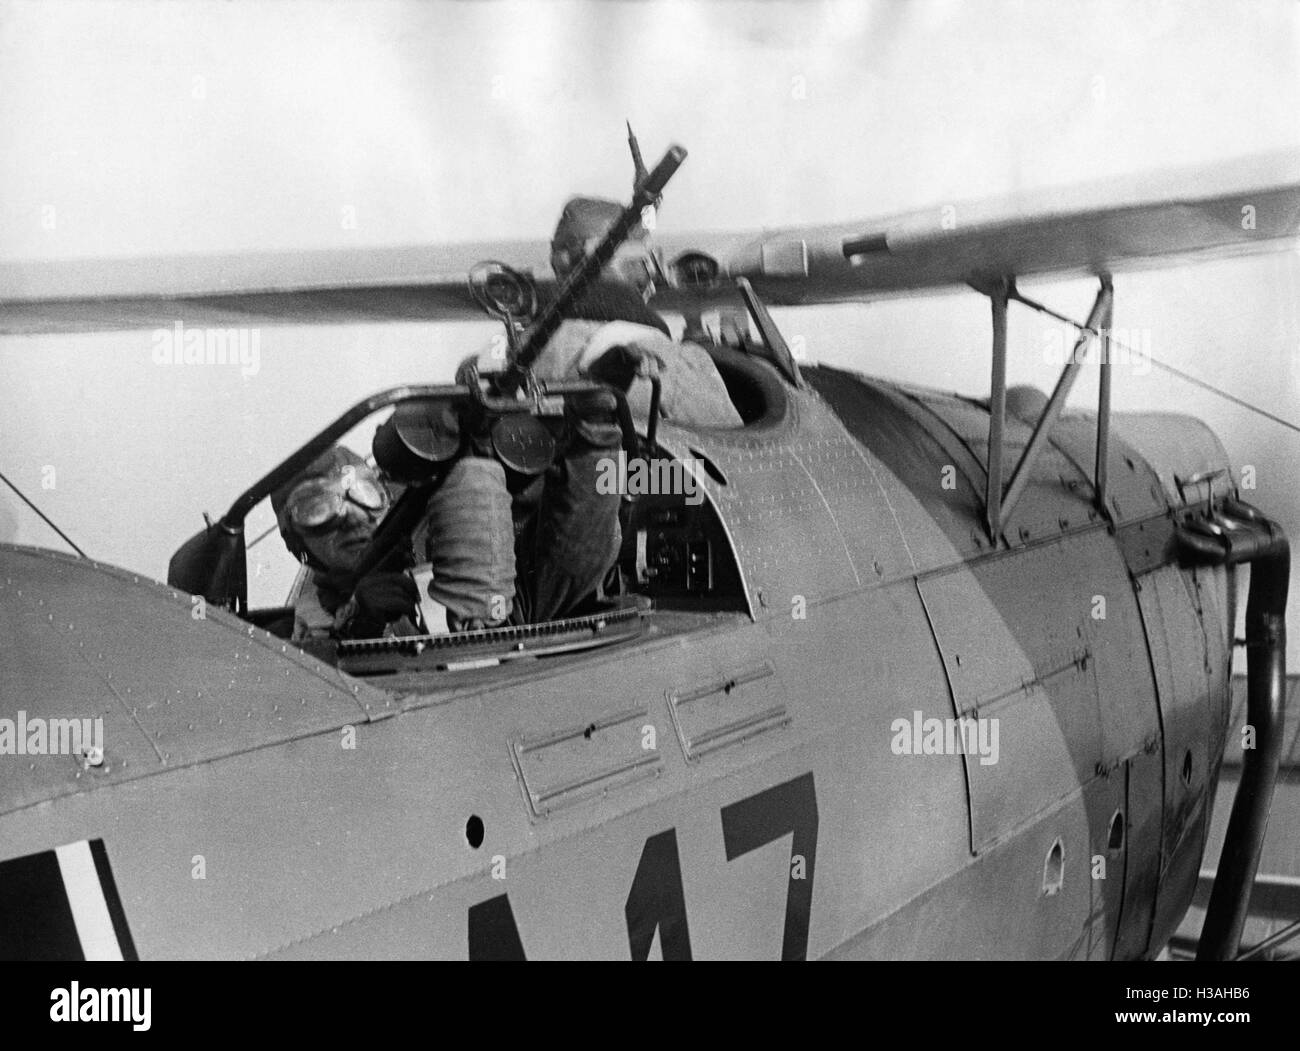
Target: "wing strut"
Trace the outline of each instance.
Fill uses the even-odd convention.
[[[999,279],[989,293],[992,306],[992,362],[989,433],[987,450],[986,525],[991,542],[996,546],[1002,523],[1003,463],[1002,451],[1005,420],[1007,333],[1007,310],[1010,280]]]
[[[1005,277],[972,286],[990,297],[992,308],[992,358],[985,524],[994,545],[1006,528],[1028,482],[1031,469],[1042,452],[1083,365],[1087,344],[1092,335],[1101,337],[1101,366],[1094,475],[1094,502],[1099,512],[1109,520],[1106,469],[1109,443],[1111,378],[1110,363],[1110,332],[1113,314],[1113,286],[1110,276],[1103,273],[1095,301],[1085,323],[1080,324],[1020,294],[1013,278]],[[1012,299],[1075,327],[1080,334],[1027,445],[1013,469],[1004,492],[1002,483],[1006,393],[1007,303]]]

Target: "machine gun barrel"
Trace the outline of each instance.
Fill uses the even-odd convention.
[[[525,341],[518,354],[502,374],[497,385],[502,394],[512,394],[522,384],[525,373],[545,347],[563,320],[565,312],[582,293],[624,242],[640,219],[644,208],[654,204],[687,155],[686,149],[673,144],[656,166],[635,188],[632,201],[593,251],[561,284],[556,297],[530,329]]]

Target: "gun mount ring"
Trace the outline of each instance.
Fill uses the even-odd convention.
[[[529,321],[536,315],[538,304],[537,290],[532,278],[498,261],[486,260],[476,263],[469,272],[468,284],[471,294],[475,300],[488,314],[509,321]]]

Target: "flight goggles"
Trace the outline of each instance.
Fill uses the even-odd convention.
[[[367,466],[346,465],[330,475],[306,480],[292,491],[286,502],[286,511],[290,522],[299,530],[320,531],[333,525],[344,513],[349,501],[369,512],[379,513],[387,508],[389,501],[388,493],[373,471]]]

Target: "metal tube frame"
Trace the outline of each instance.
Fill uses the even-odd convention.
[[[308,465],[350,430],[371,415],[385,408],[412,401],[452,400],[467,404],[476,403],[492,411],[502,413],[528,413],[534,411],[535,403],[522,399],[486,396],[479,389],[461,385],[410,384],[391,388],[377,393],[356,404],[306,442],[303,446],[238,497],[216,525],[230,533],[242,533],[244,518],[254,506]],[[584,380],[536,384],[541,397],[604,393],[614,398],[616,415],[623,435],[623,444],[629,456],[637,455],[637,437],[625,394],[613,387]]]
[[[1247,961],[1260,957],[1265,953],[1286,943],[1300,936],[1300,920],[1296,920],[1236,957],[1236,961]]]
[[[1111,384],[1112,380],[1110,335],[1113,316],[1113,292],[1107,298],[1101,321],[1100,346],[1101,357],[1100,366],[1095,460],[1094,465],[1094,500],[1097,511],[1109,522],[1113,521],[1107,502],[1109,439],[1111,407]]]
[[[992,308],[992,361],[989,434],[988,438],[985,519],[990,539],[995,545],[1001,530],[1003,467],[1002,449],[1005,423],[1007,332],[1007,312],[1010,282],[1002,279],[989,292]]]
[[[1013,277],[973,286],[990,297],[992,308],[992,354],[990,412],[985,503],[985,525],[991,542],[996,544],[1006,528],[1028,482],[1030,472],[1045,447],[1052,428],[1059,417],[1083,363],[1082,354],[1090,338],[1098,335],[1101,341],[1101,359],[1094,472],[1094,501],[1098,511],[1110,521],[1111,517],[1107,504],[1107,470],[1111,408],[1110,328],[1113,316],[1113,284],[1108,274],[1100,275],[1100,286],[1086,322],[1082,325],[1018,293]],[[1007,302],[1013,299],[1075,327],[1080,335],[1027,445],[1011,473],[1004,491],[1002,452],[1005,424],[1007,334]]]

